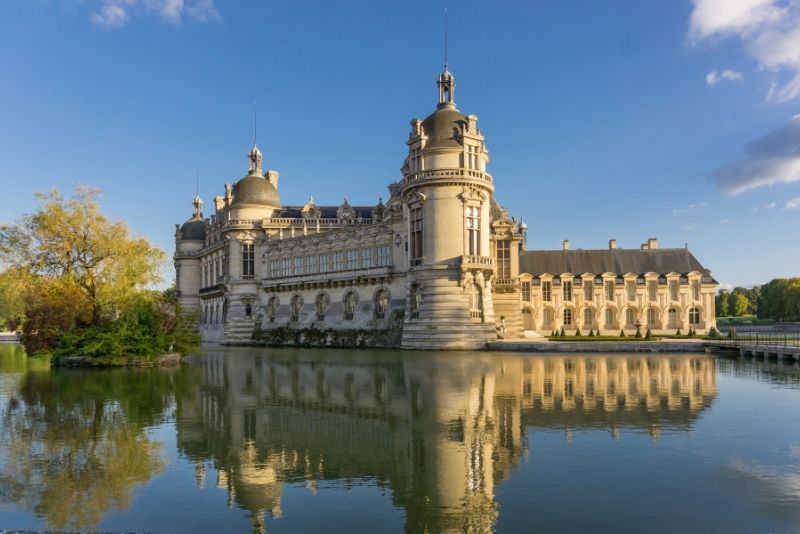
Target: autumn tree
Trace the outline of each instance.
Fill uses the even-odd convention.
[[[19,270],[39,280],[56,280],[63,285],[77,287],[87,300],[91,310],[91,324],[99,324],[104,310],[112,313],[137,290],[161,281],[159,271],[165,259],[164,252],[153,246],[144,238],[133,236],[124,222],[110,219],[101,212],[97,199],[100,190],[79,185],[73,197],[65,198],[57,190],[37,195],[41,203],[39,210],[32,214],[25,215],[16,224],[0,226],[0,262],[7,268]]]

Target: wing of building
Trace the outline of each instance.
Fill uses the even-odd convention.
[[[283,206],[278,190],[279,173],[262,169],[263,154],[255,144],[248,154],[248,173],[214,199],[214,214],[204,219],[201,198],[193,199],[193,216],[175,230],[176,292],[186,309],[199,309],[203,339],[228,343],[250,343],[255,329],[268,330],[289,326],[311,339],[310,331],[396,333],[402,347],[423,349],[478,348],[493,339],[583,329],[617,334],[622,329],[632,333],[643,324],[655,332],[694,328],[702,332],[715,325],[713,298],[717,283],[687,249],[659,249],[654,238],[638,249],[620,249],[612,239],[607,250],[576,250],[542,251],[525,251],[526,224],[512,217],[494,200],[495,182],[487,170],[489,154],[476,116],[463,114],[455,105],[455,79],[446,67],[437,80],[439,96],[437,108],[424,120],[412,119],[401,179],[388,185],[388,199],[373,206],[351,206],[346,197],[340,205],[320,206],[311,197],[305,205]]]

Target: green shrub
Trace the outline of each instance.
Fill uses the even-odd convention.
[[[676,337],[682,336],[682,333],[680,329],[678,329],[675,335],[676,335]]]
[[[566,337],[565,331],[563,327],[562,327],[560,331],[559,337]]]
[[[640,339],[643,337],[642,334],[640,326],[637,326],[637,329],[634,337],[638,339]]]
[[[625,338],[626,336],[624,329],[621,329],[619,335],[620,338]]]
[[[575,337],[581,337],[581,334],[582,336],[579,326],[576,330],[575,335],[574,333]]]
[[[647,340],[653,339],[653,336],[651,331],[650,328],[648,328],[645,335],[645,339],[649,339]]]
[[[588,337],[594,337],[594,333],[592,329],[590,329],[590,331],[588,335]]]

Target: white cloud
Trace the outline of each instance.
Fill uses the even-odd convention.
[[[773,202],[775,201],[762,205],[764,206],[761,206],[767,209],[773,209],[777,206],[777,202]]]
[[[106,29],[117,29],[122,27],[130,21],[133,16],[150,16],[154,15],[163,22],[177,25],[182,23],[185,18],[197,22],[208,22],[221,20],[221,16],[213,0],[102,0],[102,4],[97,11],[90,14],[90,21],[99,27]]]
[[[710,205],[708,201],[701,201],[701,202],[690,204],[685,208],[676,208],[672,210],[672,214],[679,214],[688,211],[702,208],[707,207]]]
[[[745,156],[714,171],[713,178],[719,188],[727,194],[736,195],[751,189],[785,183],[800,182],[800,115],[794,115],[787,125],[749,143],[745,148]]]
[[[795,209],[800,208],[800,197],[796,197],[786,201],[784,208],[785,209]]]
[[[762,69],[769,71],[776,77],[767,95],[767,101],[775,103],[788,101],[800,96],[800,3],[796,0],[693,0],[694,5],[689,24],[689,38],[694,43],[732,37],[740,40],[747,51]],[[707,77],[707,83],[713,85],[709,78],[719,82],[719,78],[713,70]],[[788,81],[780,82],[776,79],[787,77]]]
[[[723,81],[729,81],[733,82],[736,81],[740,82],[744,79],[742,73],[727,69],[720,72],[713,70],[706,75],[706,83],[710,86],[714,86]]]

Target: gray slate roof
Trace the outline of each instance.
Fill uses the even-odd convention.
[[[571,250],[525,251],[520,258],[520,273],[527,273],[536,276],[546,273],[556,276],[567,273],[578,275],[589,273],[597,275],[608,272],[620,275],[630,273],[641,275],[652,272],[662,275],[672,272],[684,274],[694,271],[703,273],[703,281],[716,282],[706,268],[685,248],[677,249],[656,249],[650,250],[630,249]]]
[[[278,217],[285,218],[295,218],[300,219],[304,216],[302,214],[303,206],[283,206]],[[340,206],[316,206],[321,214],[321,218],[337,218],[337,213]],[[355,214],[355,218],[371,218],[374,207],[355,206],[351,206]]]
[[[456,139],[455,132],[459,131],[462,123],[465,121],[465,115],[454,109],[447,107],[442,107],[435,111],[422,122],[422,127],[428,138],[426,145],[426,149],[431,148],[462,148],[461,143]]]

